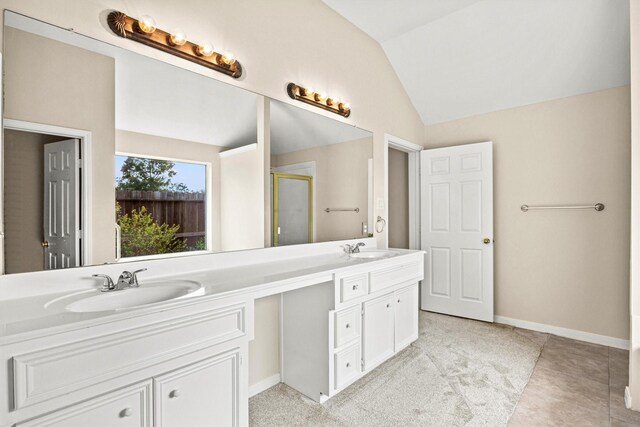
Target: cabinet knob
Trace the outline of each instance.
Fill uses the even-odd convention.
[[[400,303],[401,301],[402,300],[398,299],[397,302]]]
[[[176,390],[172,390],[169,394],[169,397],[172,398],[176,398],[180,396],[181,392],[177,389],[174,389]]]
[[[345,326],[345,328],[350,328],[350,324],[348,322]]]
[[[389,308],[391,307],[391,304],[387,304],[386,307]]]
[[[133,410],[130,408],[126,408],[120,412],[120,417],[128,417],[132,415],[133,415]]]
[[[352,365],[348,362],[346,364],[347,369],[348,368]]]
[[[354,291],[358,289],[359,285],[353,285],[352,290],[354,290]]]

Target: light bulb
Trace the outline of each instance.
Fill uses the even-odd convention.
[[[208,57],[212,56],[214,52],[214,48],[212,44],[208,42],[201,44],[197,47],[197,54],[201,56]]]
[[[340,110],[345,111],[349,111],[350,109],[350,104],[347,102],[341,102],[339,105]]]
[[[308,88],[304,88],[305,93],[304,94],[304,95],[309,97],[313,97],[315,92],[314,93],[314,89],[311,87],[306,87]]]
[[[325,100],[326,100],[327,96],[325,92],[320,91],[315,94],[314,98],[317,102],[321,102]]]
[[[153,33],[156,29],[156,24],[155,20],[151,17],[147,15],[143,15],[138,21],[138,26],[140,30],[144,33],[149,34]]]
[[[175,30],[170,36],[170,43],[175,46],[181,46],[185,44],[187,40],[187,36],[186,35],[183,31],[179,30]]]
[[[227,51],[222,56],[222,62],[223,62],[228,65],[231,65],[235,63],[237,61],[233,52]]]

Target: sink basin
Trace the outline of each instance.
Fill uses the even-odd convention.
[[[386,250],[365,250],[358,253],[353,253],[349,256],[353,258],[366,259],[370,259],[387,258],[392,257],[398,255],[398,253],[394,251]]]
[[[72,312],[87,312],[114,311],[144,306],[150,304],[204,294],[204,290],[199,283],[191,281],[168,281],[166,282],[156,282],[149,284],[143,284],[137,288],[131,288],[119,291],[101,292],[97,290],[85,291],[55,299],[46,304],[44,308],[61,309]]]

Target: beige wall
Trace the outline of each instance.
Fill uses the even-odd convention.
[[[497,315],[624,339],[629,339],[629,285],[630,133],[629,86],[472,117],[425,127],[428,148],[492,140],[494,145],[495,298]],[[607,206],[603,212],[587,211],[546,211],[523,213],[520,209],[521,204],[589,204],[603,202]]]
[[[154,156],[168,159],[211,163],[211,175],[208,183],[212,202],[212,247],[214,251],[221,251],[220,234],[220,161],[219,154],[221,147],[212,145],[180,140],[121,130],[117,130],[115,151],[120,154],[131,154],[145,156]]]
[[[632,205],[631,238],[631,269],[630,292],[631,327],[631,336],[629,378],[629,390],[633,409],[640,410],[640,0],[630,0],[631,53],[631,90],[632,156]]]
[[[272,156],[273,162],[272,167],[276,167],[312,161],[316,161],[316,175],[315,180],[316,204],[314,213],[316,220],[316,242],[347,239],[362,236],[362,223],[368,222],[368,159],[372,158],[372,138],[365,138],[357,140],[334,144]],[[360,209],[359,213],[351,212],[324,212],[326,208],[356,208]]]
[[[388,159],[389,213],[388,223],[389,237],[389,247],[409,249],[409,193],[408,170],[408,154],[403,152],[389,147]]]
[[[115,252],[113,246],[103,244],[114,239],[115,209],[114,174],[115,108],[115,63],[111,58],[11,28],[5,28],[3,65],[5,70],[4,87],[5,94],[4,113],[5,118],[91,131],[92,171],[92,220],[93,232],[92,239],[93,265],[114,260]],[[47,67],[37,65],[43,62]]]
[[[6,252],[5,253],[5,272],[9,274],[42,270],[44,259],[41,243],[44,239],[43,231],[44,211],[44,144],[65,140],[65,137],[47,135],[20,131],[6,130],[4,134],[4,155],[6,159],[4,174],[4,198],[5,214],[4,219]]]

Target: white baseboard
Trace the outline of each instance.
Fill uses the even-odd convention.
[[[625,389],[625,404],[626,408],[631,409],[632,407],[632,399],[630,390],[628,386],[626,386]]]
[[[559,336],[601,345],[622,349],[629,350],[630,346],[630,341],[613,337],[595,334],[582,331],[565,328],[549,325],[527,321],[500,316],[494,316],[494,322],[531,330],[540,332],[553,334]]]
[[[264,379],[254,384],[249,386],[248,392],[250,397],[254,396],[280,383],[281,382],[281,378],[280,374],[276,374],[272,376]]]

